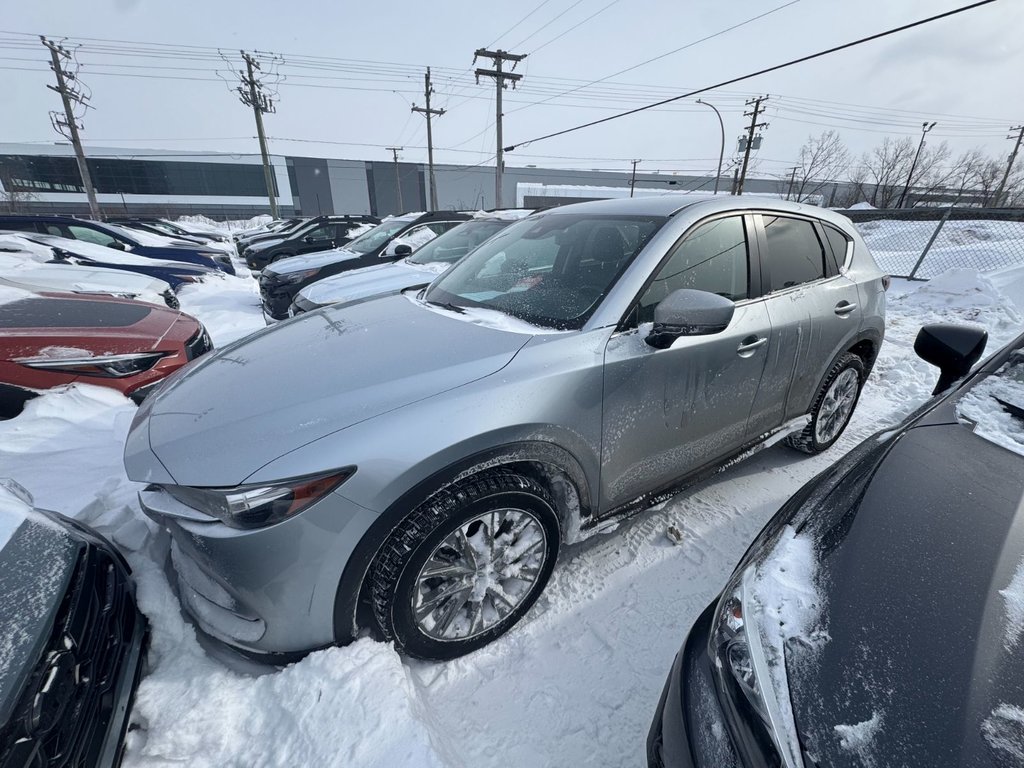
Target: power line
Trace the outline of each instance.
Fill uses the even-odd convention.
[[[608,4],[576,24],[539,46],[530,51],[531,55],[550,45],[607,10],[614,5],[621,1],[619,0],[612,0]]]
[[[544,24],[511,48],[520,48],[524,45],[526,41],[532,38],[580,4],[584,0],[576,0],[567,8]]]
[[[765,74],[822,57],[945,18],[953,16],[995,2],[995,0],[979,0],[978,2],[890,29],[882,32],[798,58],[751,73],[733,78],[714,85],[699,89],[654,103],[535,138],[504,148],[506,152],[513,151],[516,147],[563,135],[648,110]]]
[[[518,27],[538,11],[550,2],[552,0],[543,0],[539,5],[535,7],[518,21],[499,35],[490,43],[486,47],[490,48],[498,42],[506,35]]]

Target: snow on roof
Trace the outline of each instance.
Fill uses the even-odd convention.
[[[0,285],[0,305],[14,302],[33,297],[36,294],[20,289],[4,285]]]
[[[518,221],[533,213],[533,209],[506,209],[495,211],[478,211],[473,214],[473,220],[479,220]]]
[[[1009,411],[1016,409],[1024,409],[1024,355],[1019,353],[994,374],[978,382],[956,403],[957,416],[972,423],[975,434],[1013,452],[1024,455],[1024,421]],[[1024,576],[1022,576],[1021,596],[1024,600]],[[1024,607],[1022,609],[1022,628],[1024,628]]]

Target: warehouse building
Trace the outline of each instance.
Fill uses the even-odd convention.
[[[111,215],[148,215],[171,216],[200,213],[217,218],[247,217],[270,212],[260,155],[241,155],[232,153],[89,147],[87,161],[102,212]],[[367,213],[379,216],[428,208],[427,165],[418,163],[352,160],[272,155],[273,176],[280,215],[314,215],[336,213]],[[20,212],[88,214],[87,200],[70,144],[0,144],[0,209]],[[629,173],[507,166],[503,178],[504,205],[536,205],[572,202],[564,188],[575,187],[629,189]],[[471,210],[494,207],[494,167],[439,164],[435,166],[439,206],[443,209]],[[714,186],[714,176],[637,173],[636,190],[710,192]],[[784,183],[776,179],[748,178],[745,188],[748,193],[777,195],[784,190]],[[557,193],[546,195],[543,187],[561,188]],[[728,190],[730,179],[722,179],[722,191]],[[579,200],[594,195],[581,190]]]

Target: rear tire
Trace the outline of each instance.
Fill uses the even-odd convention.
[[[808,454],[819,454],[834,445],[845,429],[856,407],[866,376],[866,370],[862,358],[847,352],[839,358],[826,375],[810,412],[811,420],[803,430],[787,437],[785,442],[792,448]]]
[[[491,470],[448,487],[419,506],[393,530],[379,551],[370,570],[370,595],[375,620],[384,638],[394,642],[396,649],[412,657],[439,661],[452,659],[479,649],[505,633],[522,618],[543,591],[553,569],[561,540],[555,504],[546,490],[531,478],[506,470]]]

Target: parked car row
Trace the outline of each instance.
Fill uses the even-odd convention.
[[[884,338],[887,281],[849,220],[833,212],[775,200],[725,198],[686,203],[670,197],[584,203],[546,211],[479,215],[425,214],[388,219],[342,249],[306,257],[305,271],[282,260],[263,269],[259,285],[274,312],[294,298],[292,317],[180,369],[140,405],[124,447],[125,472],[142,484],[141,508],[171,536],[168,568],[185,612],[203,635],[248,657],[280,664],[368,632],[413,657],[445,661],[481,648],[514,627],[542,594],[561,548],[677,493],[774,436],[800,452],[817,455],[835,445],[849,422]],[[933,398],[897,427],[877,433],[795,493],[755,539],[721,594],[693,625],[666,682],[646,744],[651,766],[1011,765],[1019,720],[1005,709],[1024,695],[1024,675],[1017,660],[1024,561],[1020,500],[1024,495],[1024,335],[977,368],[988,338],[980,328],[926,326],[917,337],[916,353],[942,371]],[[106,701],[129,702],[144,624],[134,617],[117,626],[119,675]],[[51,656],[24,655],[22,680],[67,677]],[[0,749],[19,728],[43,745],[28,716],[8,716]],[[8,301],[0,311],[28,324],[35,307]],[[49,695],[27,683],[11,688],[11,701]],[[124,721],[115,719],[92,743],[116,743]],[[69,538],[102,549],[102,543],[76,528]],[[370,252],[385,263],[358,264]]]

